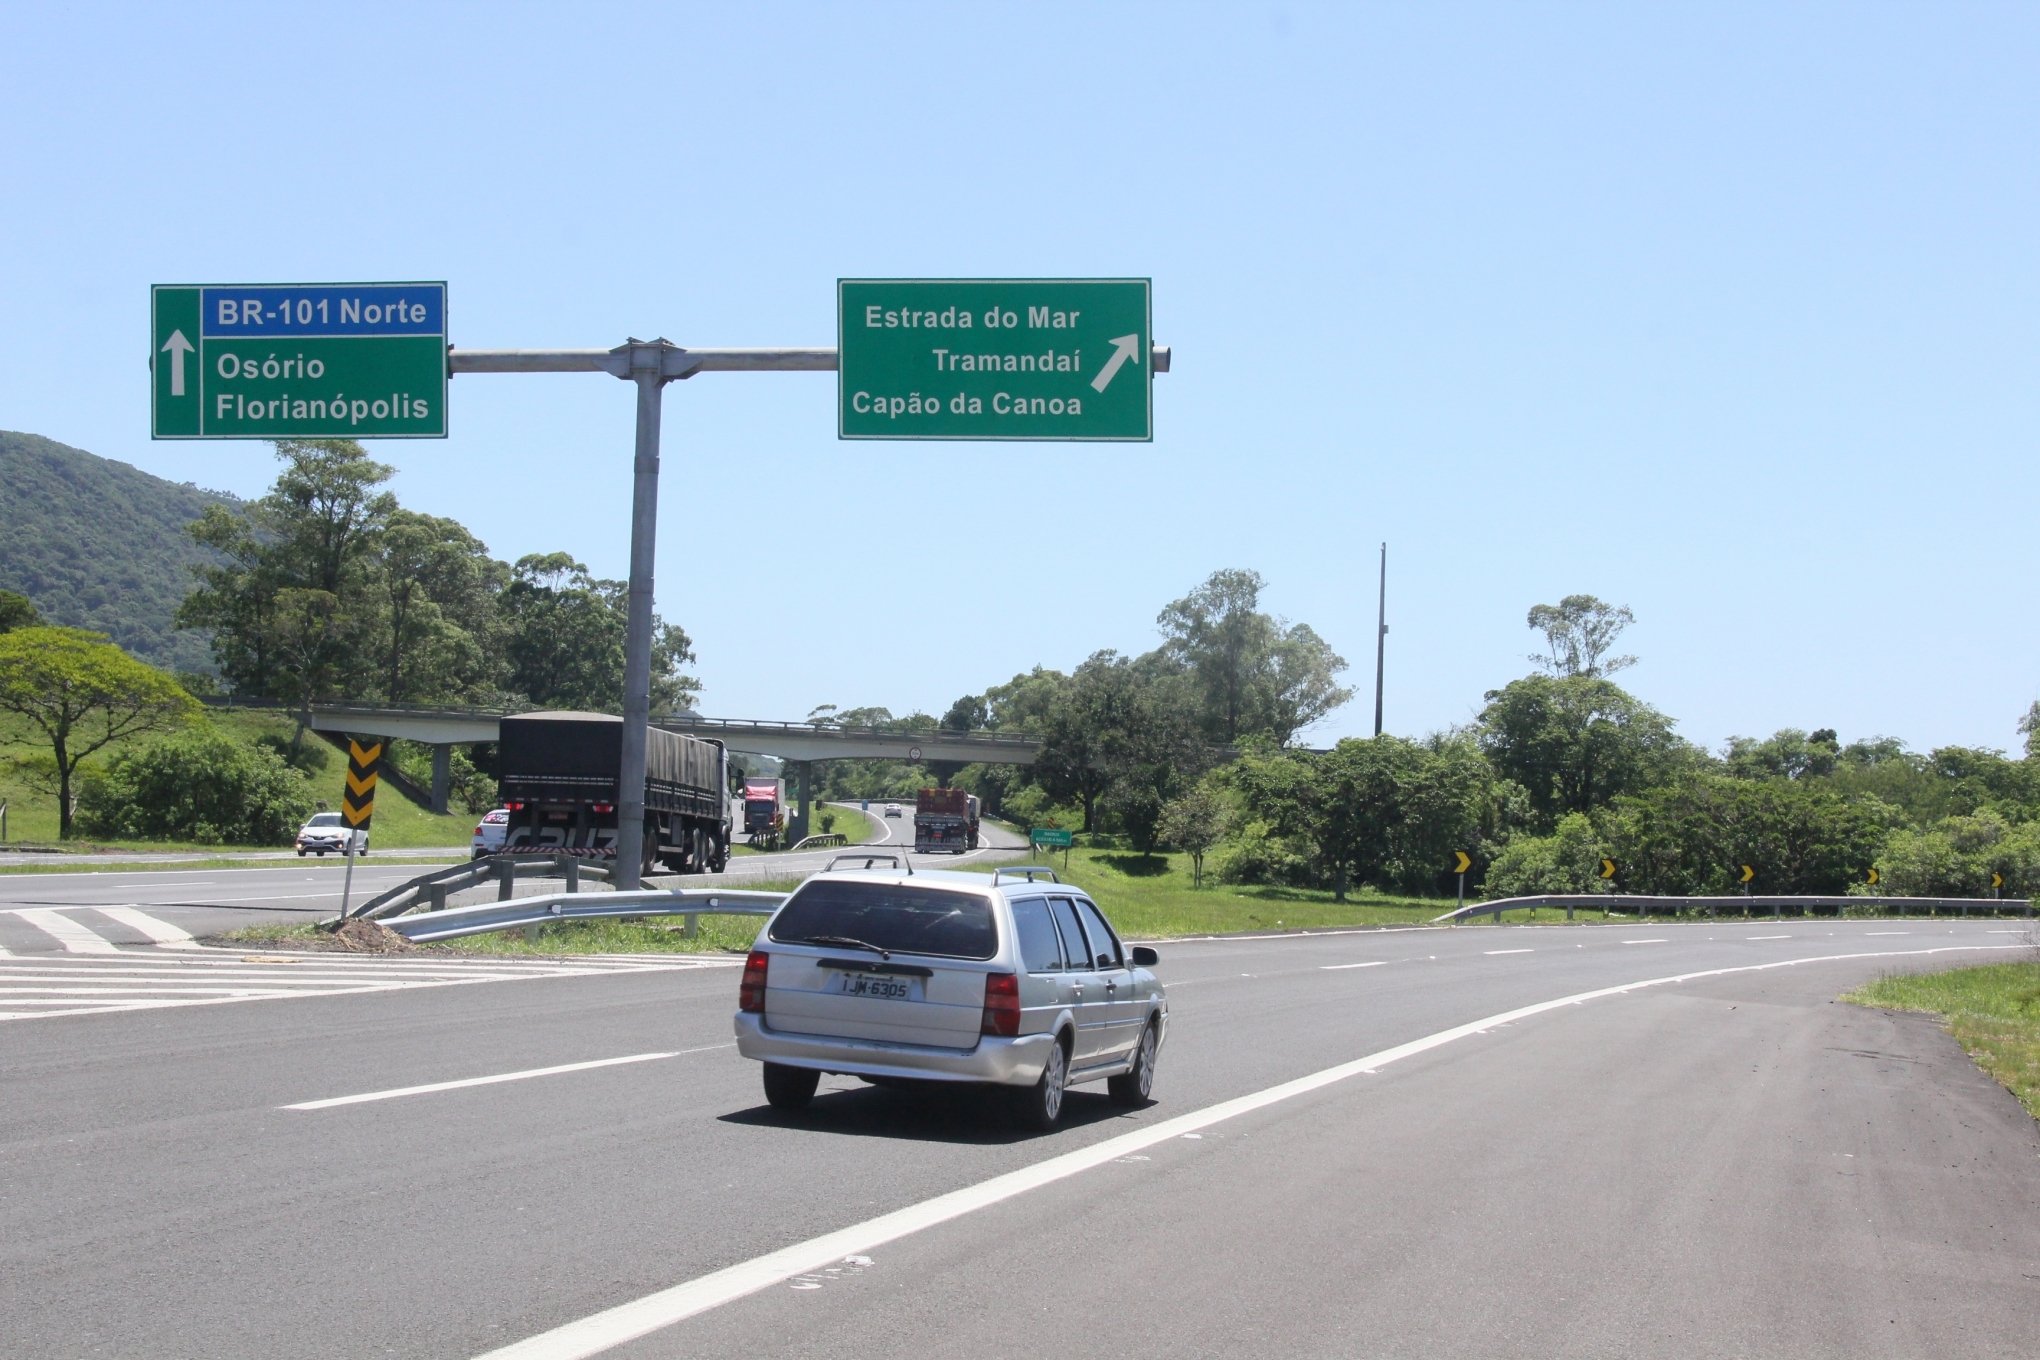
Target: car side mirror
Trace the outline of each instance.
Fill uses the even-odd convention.
[[[1146,967],[1152,967],[1159,964],[1159,954],[1153,947],[1136,945],[1132,948],[1131,955],[1133,963],[1137,966]]]

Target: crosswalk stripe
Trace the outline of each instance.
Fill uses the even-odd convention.
[[[81,954],[114,954],[120,952],[117,946],[59,911],[37,908],[21,908],[12,913],[27,923],[40,929],[61,943],[66,952]]]
[[[188,949],[199,948],[198,942],[187,932],[172,924],[149,915],[132,906],[106,906],[97,908],[103,915],[130,927],[163,948]]]
[[[0,960],[0,1021],[235,1003],[241,1001],[333,996],[534,979],[729,968],[741,961],[717,956],[663,955],[594,956],[554,959],[461,959],[350,955],[323,951],[253,952],[155,938],[157,933],[125,920],[153,942],[119,949],[58,912],[12,911],[65,943],[66,951]]]

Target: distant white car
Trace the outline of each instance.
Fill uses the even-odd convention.
[[[298,833],[294,844],[299,857],[313,852],[323,857],[327,852],[346,854],[349,832],[340,813],[335,810],[314,814]],[[368,830],[357,830],[352,832],[355,854],[367,854],[369,836]]]
[[[888,818],[897,818],[902,816],[902,809],[900,804],[896,802],[892,802],[885,805],[884,812],[884,816]]]
[[[507,833],[508,809],[498,808],[485,814],[474,829],[471,844],[471,858],[480,858],[503,850]]]

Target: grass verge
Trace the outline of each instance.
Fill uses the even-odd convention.
[[[1953,1036],[1985,1072],[2007,1087],[2035,1119],[2040,1119],[2040,960],[1994,964],[1930,973],[1888,976],[1842,997],[1844,1001],[1865,1006],[1929,1013],[1940,1016]]]

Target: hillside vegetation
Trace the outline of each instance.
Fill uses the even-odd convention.
[[[49,623],[102,632],[139,659],[170,670],[211,671],[214,664],[203,636],[174,628],[173,616],[193,583],[192,566],[217,562],[217,554],[196,544],[186,530],[211,505],[238,506],[234,497],[160,479],[133,467],[32,434],[0,430],[0,588],[26,596]]]

